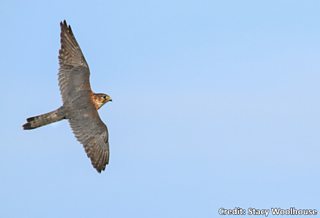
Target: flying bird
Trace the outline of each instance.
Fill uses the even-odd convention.
[[[28,118],[23,126],[23,130],[30,130],[62,120],[67,119],[76,138],[84,147],[85,151],[90,159],[93,166],[99,173],[104,170],[109,161],[109,148],[108,131],[107,127],[102,121],[99,116],[98,111],[104,104],[112,100],[109,95],[102,93],[94,93],[91,88],[89,79],[90,73],[89,67],[72,31],[72,30],[65,20],[60,23],[61,31],[60,37],[61,47],[59,51],[59,69],[58,78],[60,91],[62,98],[63,105],[54,111],[40,115]]]

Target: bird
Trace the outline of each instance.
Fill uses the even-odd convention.
[[[109,162],[109,138],[108,129],[99,116],[98,111],[103,105],[113,100],[109,95],[102,93],[94,93],[91,88],[89,79],[90,75],[89,65],[87,63],[80,47],[74,35],[70,25],[65,20],[60,23],[61,32],[60,35],[60,42],[61,46],[58,54],[59,63],[58,82],[63,104],[57,109],[51,112],[27,118],[26,123],[22,125],[24,130],[31,130],[37,128],[66,119],[69,123],[74,135],[78,141],[82,144],[87,155],[89,157],[94,168],[100,173],[105,170],[106,166]]]

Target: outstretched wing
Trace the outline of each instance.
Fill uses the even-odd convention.
[[[74,105],[79,106],[78,108],[70,110],[69,118],[69,122],[74,134],[80,143],[84,145],[85,150],[88,156],[91,160],[92,165],[95,167],[98,172],[103,171],[108,163],[109,159],[109,154],[108,131],[106,125],[102,122],[95,107],[87,100],[91,100],[87,97],[79,97],[79,99],[74,102]]]
[[[106,125],[101,120],[97,111],[94,106],[92,99],[92,92],[89,80],[90,73],[88,65],[74,36],[70,26],[69,27],[65,21],[60,23],[61,29],[61,48],[59,52],[59,62],[60,66],[59,71],[59,85],[64,107],[66,111],[66,115],[76,138],[83,145],[88,156],[91,160],[93,166],[100,172],[104,170],[109,160],[109,154],[108,131]]]

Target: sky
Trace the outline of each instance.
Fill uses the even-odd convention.
[[[320,102],[320,27],[319,1],[274,0],[264,1],[166,0],[50,1],[32,0],[28,1],[4,0],[0,2],[1,78],[0,82],[1,102],[0,189],[0,217],[13,218],[99,217],[180,218],[202,218],[225,217],[219,214],[219,208],[232,209],[239,207],[248,212],[249,208],[262,209],[280,208],[313,209],[320,211],[320,176],[319,172],[320,158]],[[82,147],[73,136],[67,120],[30,131],[23,131],[21,127],[26,118],[56,109],[62,104],[57,80],[60,21],[65,19],[71,25],[91,70],[91,85],[94,91],[108,93],[114,100],[99,110],[101,118],[108,125],[110,145],[110,161],[105,172],[99,174],[94,170]]]

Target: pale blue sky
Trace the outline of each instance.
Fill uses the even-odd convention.
[[[218,208],[251,207],[262,208],[281,207],[312,208],[320,210],[319,168],[320,162],[320,115],[320,85],[320,1],[272,1],[161,0],[151,1],[144,0],[90,1],[7,1],[0,2],[1,46],[1,70],[0,91],[2,95],[2,115],[0,157],[0,217],[13,218],[99,217],[176,218],[209,218],[218,217]],[[59,39],[60,30],[59,22],[65,18],[70,24],[91,68],[91,85],[96,92],[105,92],[112,96],[113,102],[100,109],[100,115],[109,128],[111,156],[107,170],[100,175],[93,169],[81,146],[74,137],[66,121],[31,131],[23,131],[21,127],[25,118],[52,110],[60,106],[61,102],[57,79]]]

